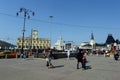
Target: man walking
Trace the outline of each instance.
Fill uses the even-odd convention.
[[[84,54],[84,51],[80,49],[78,49],[78,53],[77,51],[75,58],[76,56],[77,62],[77,69],[79,69],[79,63],[81,63],[82,67],[82,69],[86,69],[86,58]]]

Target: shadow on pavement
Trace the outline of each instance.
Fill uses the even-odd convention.
[[[56,65],[58,66],[54,66],[54,68],[60,68],[65,66],[63,65]]]
[[[92,69],[91,65],[87,66],[86,65],[86,70],[91,69]]]

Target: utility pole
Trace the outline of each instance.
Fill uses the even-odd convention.
[[[24,8],[20,8],[20,9],[16,14],[18,17],[19,13],[23,13],[24,15],[24,20],[22,33],[22,41],[21,54],[23,54],[24,58],[26,58],[26,54],[24,52],[24,40],[25,28],[26,18],[30,19],[30,14],[31,12],[34,17],[35,13],[32,11],[28,9]]]
[[[32,39],[33,29],[31,29],[31,34],[30,45],[30,50],[32,50],[32,41],[33,37]]]
[[[52,39],[52,22],[53,16],[49,16],[51,25],[50,28],[50,47],[51,49]]]

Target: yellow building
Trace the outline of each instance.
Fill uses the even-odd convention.
[[[33,30],[32,32],[32,36],[30,37],[28,37],[24,38],[24,44],[23,45],[24,49],[46,49],[50,47],[50,39],[46,38],[38,38],[38,31],[37,30]],[[18,38],[17,47],[19,49],[23,48],[22,47],[22,38]]]

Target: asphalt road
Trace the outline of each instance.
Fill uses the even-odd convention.
[[[86,66],[87,66],[87,70],[77,69],[76,68],[76,62],[77,62],[75,58],[71,58],[69,61],[67,58],[58,59],[54,60],[52,60],[53,65],[54,63],[55,68],[49,69],[46,66],[46,61],[42,59],[38,58],[39,59],[34,58],[26,59],[0,59],[0,80],[120,80],[120,61],[116,61],[111,57],[106,58],[103,56],[87,56],[87,58],[88,62]]]

